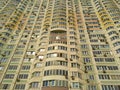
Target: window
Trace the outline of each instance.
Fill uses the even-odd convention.
[[[67,81],[59,80],[45,80],[47,81],[43,81],[43,85],[44,87],[51,86],[57,86],[68,87],[68,82]]]
[[[23,45],[18,45],[17,48],[25,48],[25,46]]]
[[[81,42],[85,43],[87,41],[85,39],[81,39],[80,42],[83,43]]]
[[[115,61],[114,58],[105,58],[105,62],[114,62]]]
[[[44,76],[55,75],[64,75],[62,76],[68,75],[68,71],[64,70],[56,69],[52,69],[54,70],[47,70],[44,72]]]
[[[55,81],[53,80],[48,80],[50,81],[45,81],[43,82],[43,86],[56,86],[54,85]]]
[[[42,63],[36,63],[34,67],[37,68],[42,67]]]
[[[102,90],[120,90],[120,85],[102,85]]]
[[[52,65],[56,66],[60,65],[63,66],[67,66],[68,63],[65,61],[55,60],[57,61],[50,61],[46,62],[46,66],[52,66]]]
[[[60,57],[67,58],[67,54],[61,53],[49,53],[48,55],[47,53],[47,58]]]
[[[72,88],[78,89],[81,88],[81,84],[78,82],[72,82],[71,85],[72,83]]]
[[[81,49],[87,49],[88,47],[88,45],[84,44],[85,45],[81,45]]]
[[[35,52],[31,51],[30,52],[26,52],[27,55],[35,55]]]
[[[108,75],[99,75],[99,79],[110,79],[110,76]]]
[[[74,52],[78,52],[79,51],[75,48],[70,48],[70,51]]]
[[[118,66],[108,66],[108,70],[118,70]]]
[[[11,40],[10,43],[15,43],[17,41],[15,40]]]
[[[84,33],[84,30],[79,30],[80,33]]]
[[[76,68],[80,68],[80,64],[76,63],[71,63],[71,67]]]
[[[1,72],[4,68],[5,67],[0,65],[0,70]]]
[[[13,79],[14,78],[14,74],[6,74],[5,77],[5,79]]]
[[[34,77],[36,77],[40,76],[40,72],[36,71],[37,72],[33,72],[32,75]]]
[[[30,88],[38,88],[39,84],[39,82],[33,82],[30,84]]]
[[[88,70],[92,70],[92,66],[85,66],[85,69]]]
[[[1,57],[0,62],[2,62],[2,63],[7,61],[7,58],[2,58]]]
[[[6,55],[10,55],[11,51],[5,51],[4,54]]]
[[[75,42],[70,42],[70,45],[77,45],[77,43]]]
[[[26,58],[25,57],[24,62],[30,62],[31,60],[31,62],[35,60],[31,58]]]
[[[89,63],[90,62],[90,58],[84,58],[83,57],[84,63]]]
[[[9,89],[10,85],[11,84],[3,84],[2,87],[2,89],[6,89],[4,90]]]
[[[18,55],[22,55],[23,53],[23,51],[16,51],[15,54]]]
[[[114,62],[115,61],[114,58],[95,58],[95,61],[98,62]]]
[[[81,79],[82,79],[82,77],[81,73],[80,73],[76,71],[72,71],[72,76],[77,77]]]
[[[96,55],[96,54],[101,55],[102,53],[102,51],[93,51],[93,54]]]
[[[89,79],[91,80],[94,80],[94,75],[89,75]]]
[[[13,49],[14,45],[9,45],[8,44],[7,49]]]
[[[114,36],[110,38],[111,40],[111,41],[119,39],[119,36]]]
[[[107,70],[107,66],[96,66],[97,68],[97,70]]]
[[[16,70],[18,66],[14,65],[11,65],[7,68],[10,70]]]
[[[25,89],[25,84],[16,84],[15,89],[17,89],[21,90]]]
[[[74,36],[70,36],[70,40],[76,40],[76,37]]]
[[[55,81],[54,80],[50,80],[49,83],[50,86],[55,86]]]
[[[12,58],[11,61],[13,63],[19,62],[20,58]]]
[[[57,57],[57,53],[52,53],[54,54],[47,54],[48,57]]]
[[[89,55],[89,52],[87,51],[82,51],[82,54],[85,55]]]
[[[73,59],[79,60],[79,56],[75,55],[71,55],[70,58]]]
[[[41,55],[37,57],[40,59],[43,59],[44,57],[45,56]]]
[[[120,48],[116,50],[116,53],[119,54],[120,52]]]
[[[26,65],[27,66],[22,66],[22,70],[29,70],[30,68],[30,66]]]
[[[115,47],[120,45],[120,42],[116,42],[113,44],[114,46]]]
[[[67,51],[67,47],[63,46],[58,46],[58,50],[63,50]]]
[[[88,85],[88,90],[97,90],[96,86],[92,85]],[[107,90],[107,89],[106,88],[106,90]]]
[[[2,45],[4,44],[0,43],[0,47],[4,46]]]
[[[27,79],[28,78],[28,74],[20,74],[19,77],[19,79]]]
[[[104,60],[104,58],[95,58],[95,62],[103,62]]]
[[[111,77],[111,79],[116,80],[120,80],[120,75],[110,75]]]

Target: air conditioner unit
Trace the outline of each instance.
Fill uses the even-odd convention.
[[[70,61],[73,61],[72,57],[71,59],[70,57]]]
[[[106,70],[103,70],[103,73],[106,73]]]
[[[86,82],[89,83],[90,82],[89,79],[86,79]]]
[[[38,59],[41,61],[43,61],[43,59]]]
[[[68,75],[65,75],[65,78],[68,79]]]
[[[88,73],[88,71],[86,70],[83,72]]]
[[[65,58],[65,60],[68,60],[68,58]]]
[[[107,54],[104,54],[104,57],[107,57]]]
[[[84,64],[86,64],[85,61]]]
[[[16,82],[20,82],[20,79],[18,78],[17,77]]]
[[[0,54],[4,57],[7,55],[4,54]]]
[[[75,80],[75,76],[71,76],[72,80]]]

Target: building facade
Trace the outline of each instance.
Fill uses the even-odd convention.
[[[0,90],[120,90],[120,0],[2,0],[0,3]]]

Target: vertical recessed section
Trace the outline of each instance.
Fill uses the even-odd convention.
[[[49,38],[49,44],[59,43],[62,44],[67,44],[67,36],[66,31],[60,30],[55,30],[50,32],[50,38],[49,36],[50,40]]]
[[[67,35],[66,31],[62,30],[52,30],[51,32],[50,30],[49,43],[47,53],[47,57],[46,59],[44,71],[43,84],[42,90],[68,90],[68,79],[66,79],[66,76],[68,76],[68,63],[65,58],[67,58]]]
[[[48,43],[49,41],[47,48],[45,65],[43,73],[44,75],[42,85],[42,90],[68,90],[68,79],[66,79],[66,75],[68,78],[68,61],[65,59],[68,57],[67,54],[68,53],[67,50],[68,49],[67,46],[67,33],[66,16],[66,0],[54,0],[54,5],[52,19],[50,32],[48,38],[49,36]]]

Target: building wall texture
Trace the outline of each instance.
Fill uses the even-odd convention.
[[[120,0],[1,0],[0,3],[0,90],[120,90]]]

